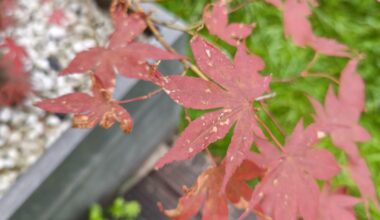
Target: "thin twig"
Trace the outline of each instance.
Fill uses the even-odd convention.
[[[146,95],[137,97],[130,99],[123,100],[119,101],[116,102],[119,104],[123,104],[130,103],[136,101],[145,100],[150,98],[162,91],[162,89],[158,89],[151,92]]]
[[[254,0],[247,0],[243,2],[233,8],[230,9],[229,12],[230,13],[237,11],[242,8],[249,4],[254,2]]]
[[[295,81],[296,80],[309,77],[323,78],[331,80],[333,82],[338,85],[340,84],[338,80],[332,76],[327,74],[321,73],[306,73],[308,74],[299,75],[287,78],[281,79],[277,79],[270,81],[273,83],[291,83]]]
[[[171,52],[176,53],[176,52],[165,40],[159,31],[158,31],[153,22],[148,15],[147,17],[146,15],[145,20],[146,22],[148,27],[152,32],[155,37],[160,43],[164,48]],[[183,59],[181,60],[180,61],[186,66],[184,67],[189,68],[200,77],[203,79],[208,81],[208,79],[198,68],[187,60]],[[145,13],[140,4],[138,3],[140,2],[136,2],[136,6],[138,11],[140,12]]]
[[[255,118],[259,123],[263,128],[264,126],[264,128],[270,136],[271,138],[280,149],[283,150],[283,146],[282,145],[275,136],[270,130],[268,126],[256,115],[254,115]]]
[[[276,118],[272,115],[267,106],[265,103],[266,102],[260,101],[259,103],[262,108],[264,112],[272,121],[278,129],[283,136],[286,136],[285,130],[282,127]]]
[[[315,53],[313,57],[310,62],[309,62],[301,73],[301,75],[306,74],[307,74],[312,66],[316,63],[319,58],[319,54],[317,53]]]
[[[336,84],[338,85],[340,84],[339,81],[340,80],[338,80],[332,76],[324,73],[309,73],[301,77],[314,77],[325,78],[330,80]]]
[[[316,63],[319,58],[319,54],[317,53],[315,53],[313,57],[303,70],[297,75],[292,77],[281,79],[276,80],[272,80],[272,83],[290,83],[296,80],[301,78],[312,77],[319,77],[328,79],[339,85],[339,81],[333,77],[329,75],[322,73],[311,73],[310,70],[315,63]]]
[[[171,21],[171,22],[159,20],[151,17],[151,21],[157,25],[163,26],[167,28],[183,32],[188,32],[186,33],[192,34],[191,30],[196,29],[201,26],[203,25],[203,21],[199,21],[190,26],[180,26],[175,24],[176,21]]]

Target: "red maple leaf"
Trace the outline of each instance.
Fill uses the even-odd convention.
[[[147,25],[145,21],[145,15],[141,13],[134,13],[127,15],[124,8],[115,6],[112,12],[112,16],[115,28],[115,31],[111,35],[109,41],[109,48],[122,47],[126,46],[127,44],[131,42],[147,28]]]
[[[235,131],[226,158],[226,176],[223,181],[223,188],[237,167],[242,163],[250,149],[253,139],[253,134],[263,137],[263,134],[256,122],[255,115],[252,104],[254,100],[268,90],[271,77],[263,77],[258,72],[264,68],[264,63],[259,57],[248,54],[245,45],[239,45],[235,58],[233,63],[219,50],[199,37],[194,37],[191,42],[192,50],[197,63],[200,68],[212,81],[207,81],[199,78],[183,76],[175,76],[165,77],[162,84],[164,90],[173,100],[187,108],[202,109],[212,109],[219,108],[219,110],[209,112],[191,122],[178,139],[175,145],[167,154],[162,157],[156,165],[159,168],[172,161],[189,159],[217,140],[223,138],[233,125],[236,124]]]
[[[0,3],[0,30],[4,29],[13,24],[14,22],[14,21],[11,15],[12,15],[12,10],[14,10],[15,5],[16,1],[12,0],[1,0]]]
[[[150,59],[158,60],[165,59],[182,59],[182,56],[157,48],[151,45],[137,42],[132,42],[145,28],[146,26],[141,14],[132,14],[128,16],[124,15],[124,12],[119,15],[119,10],[116,10],[115,20],[116,28],[115,32],[111,35],[109,45],[107,48],[101,47],[95,47],[83,52],[80,52],[60,74],[60,75],[64,75],[76,73],[93,72],[103,85],[103,87],[112,91],[115,83],[115,70],[122,75],[133,78],[151,81],[159,80],[158,79],[157,71],[154,71],[154,66],[146,62]]]
[[[24,60],[28,57],[24,49],[18,45],[16,43],[12,38],[6,37],[3,43],[0,44],[0,48],[2,53],[0,60],[0,78],[1,76],[0,85],[0,105],[11,105],[16,104],[23,100],[30,91],[31,87],[30,86],[28,75],[25,71],[24,66]]]
[[[276,7],[281,10],[283,9],[283,5],[284,5],[282,0],[265,0],[267,3],[272,5]],[[297,0],[300,2],[305,4],[309,4],[314,7],[318,6],[318,4],[317,0]]]
[[[315,179],[329,180],[340,172],[340,168],[332,154],[326,150],[313,148],[313,146],[317,141],[317,128],[314,126],[310,126],[304,130],[302,121],[297,124],[292,134],[286,141],[285,145],[281,152],[274,150],[274,146],[266,142],[258,141],[257,144],[263,155],[263,160],[254,160],[254,162],[262,167],[266,167],[267,171],[261,182],[257,185],[253,193],[249,208],[246,212],[240,219],[242,219],[255,207],[261,212],[275,220],[295,220],[301,217],[306,220],[313,220],[317,218],[318,209],[319,189]]]
[[[6,56],[0,57],[0,106],[5,105],[10,106],[8,105],[13,105],[18,103],[24,99],[30,91],[31,87],[29,82],[28,75],[24,70],[23,65],[19,65],[15,63]]]
[[[329,134],[335,146],[345,151],[349,158],[349,167],[351,175],[357,183],[360,190],[363,196],[371,198],[376,202],[377,200],[374,186],[371,180],[371,175],[365,162],[360,158],[360,154],[357,147],[356,142],[363,142],[368,141],[371,137],[369,133],[359,124],[360,115],[364,110],[365,92],[364,81],[356,71],[359,60],[358,58],[350,61],[346,66],[342,72],[340,80],[340,88],[338,96],[335,95],[333,89],[330,87],[327,94],[324,107],[317,101],[313,99],[310,99],[313,106],[316,112],[315,119],[315,123],[319,125],[321,129],[320,132]]]
[[[330,134],[334,145],[341,148],[346,151],[348,155],[353,158],[358,158],[359,154],[356,147],[355,142],[362,142],[370,140],[370,135],[359,123],[360,114],[364,109],[364,94],[365,94],[363,81],[356,71],[356,69],[359,59],[352,59],[346,66],[341,75],[340,82],[340,88],[339,95],[335,96],[333,89],[330,86],[325,99],[325,108],[320,103],[313,99],[310,99],[316,111],[315,122],[321,126],[323,132],[326,132]]]
[[[2,53],[2,57],[8,61],[12,62],[15,65],[19,66],[23,66],[24,65],[23,63],[26,58],[27,58],[27,54],[24,49],[24,48],[18,45],[12,38],[8,37],[7,36],[4,40],[4,42],[0,44],[0,48]]]
[[[48,23],[50,24],[61,25],[62,23],[66,18],[65,11],[62,9],[54,9],[52,13],[49,15],[48,19]]]
[[[377,209],[379,209],[378,199],[377,198],[376,194],[376,190],[372,180],[371,173],[369,169],[365,160],[361,158],[353,160],[354,159],[349,158],[349,165],[348,163],[349,172],[351,176],[356,183],[362,196],[366,199],[369,199],[373,201]],[[368,206],[367,200],[366,200],[364,205]]]
[[[332,39],[321,37],[316,36],[313,32],[311,25],[308,18],[311,14],[310,8],[307,0],[286,0],[283,6],[284,22],[285,35],[288,37],[291,37],[296,45],[301,47],[308,46],[314,49],[318,53],[333,56],[341,56],[345,57],[351,55],[346,51],[348,50],[347,46],[343,45]],[[310,1],[312,5],[316,5],[318,3],[315,1]]]
[[[93,84],[92,91],[92,96],[85,93],[75,92],[53,99],[46,99],[35,104],[38,107],[48,111],[59,113],[74,113],[73,123],[73,127],[82,128],[91,128],[95,126],[99,123],[102,127],[107,128],[111,127],[115,122],[119,122],[121,128],[125,133],[129,133],[134,125],[128,112],[114,100],[112,98],[112,94],[109,90],[105,89],[95,77],[92,77]]]
[[[355,212],[353,208],[356,204],[361,201],[357,198],[353,197],[346,194],[344,189],[338,189],[333,192],[330,191],[328,184],[326,184],[323,189],[320,195],[319,202],[319,211],[318,220],[336,220],[334,219],[355,220]]]
[[[185,195],[181,197],[176,208],[171,210],[164,210],[161,204],[158,205],[165,215],[174,220],[188,220],[195,216],[203,205],[202,219],[207,220],[228,220],[228,201],[229,201],[239,208],[244,208],[252,193],[252,189],[246,184],[245,180],[250,180],[262,174],[261,171],[254,165],[248,161],[244,161],[231,178],[226,187],[226,194],[220,194],[221,184],[223,180],[224,172],[224,168],[223,164],[216,167],[212,167],[203,172],[198,178],[195,184],[189,189],[185,189]]]
[[[244,24],[240,23],[236,23],[228,24],[228,17],[227,4],[224,0],[220,0],[220,1],[214,4],[211,13],[209,9],[210,5],[206,6],[204,11],[203,18],[205,24],[210,33],[217,36],[221,39],[230,44],[235,46],[239,44],[239,42],[249,36],[253,29],[254,25]]]

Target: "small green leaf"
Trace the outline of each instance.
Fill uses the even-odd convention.
[[[98,204],[93,204],[90,209],[89,218],[89,220],[105,220],[104,215],[103,217],[103,212],[102,207]]]
[[[126,204],[124,199],[120,197],[118,198],[116,198],[110,208],[109,211],[111,213],[112,217],[117,218],[121,218],[126,217],[125,214],[125,206]]]
[[[141,208],[140,204],[136,201],[128,201],[130,202],[126,202],[125,207],[125,212],[128,217],[132,219],[133,219],[137,218],[140,214],[141,210]]]

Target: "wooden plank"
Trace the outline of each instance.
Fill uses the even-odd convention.
[[[191,160],[183,162],[176,162],[158,171],[153,171],[146,177],[128,192],[124,195],[127,200],[138,200],[142,207],[141,219],[150,219],[161,220],[168,219],[160,211],[157,206],[157,202],[162,202],[166,208],[173,208],[176,206],[178,199],[182,194],[182,186],[185,185],[189,187],[192,186],[198,175],[208,167],[208,163],[203,155],[200,154]]]

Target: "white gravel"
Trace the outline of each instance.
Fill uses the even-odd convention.
[[[29,73],[34,92],[21,105],[14,107],[0,107],[0,198],[22,172],[35,162],[43,153],[70,125],[70,118],[47,113],[37,108],[33,107],[33,103],[44,98],[53,98],[74,91],[85,91],[89,89],[89,80],[86,75],[80,74],[57,78],[58,70],[66,66],[76,53],[94,46],[98,43],[104,44],[108,35],[112,30],[111,21],[103,14],[95,9],[90,0],[63,0],[17,0],[19,5],[14,12],[14,16],[17,22],[15,26],[7,29],[4,33],[0,33],[0,40],[6,35],[11,36],[17,43],[25,48],[29,57],[25,64]],[[48,19],[54,9],[62,9],[65,13],[65,19],[61,25],[48,24]]]

